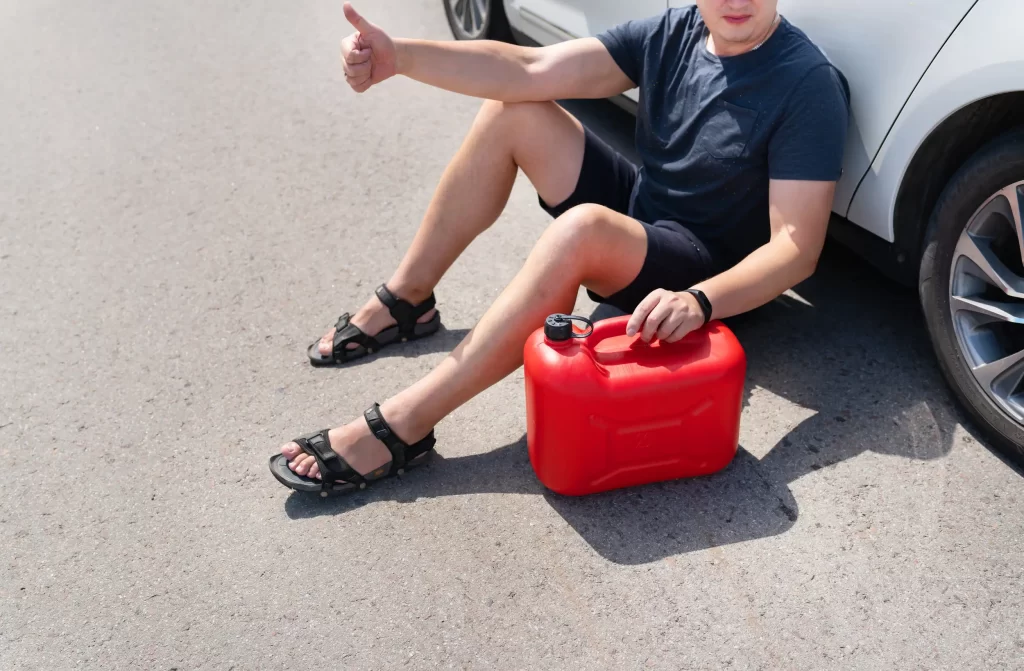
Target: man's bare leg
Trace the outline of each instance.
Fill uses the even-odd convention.
[[[412,244],[387,286],[398,297],[415,305],[427,298],[442,276],[473,239],[493,224],[507,203],[518,169],[522,169],[547,203],[557,204],[565,200],[575,188],[583,161],[584,137],[582,126],[573,116],[553,103],[506,103],[487,101],[483,105],[463,144],[443,175]],[[352,318],[352,322],[371,336],[396,323],[389,312],[374,295]],[[329,356],[333,348],[334,328],[321,339],[320,353]],[[419,320],[426,323],[434,316],[432,310]]]
[[[536,245],[522,269],[458,347],[429,374],[382,405],[382,413],[398,437],[410,444],[424,438],[440,419],[484,389],[502,379],[521,365],[523,348],[527,338],[550,313],[571,311],[581,284],[602,295],[610,295],[626,287],[638,275],[646,257],[647,241],[643,227],[631,218],[596,205],[585,205],[574,208],[554,221]],[[330,432],[331,446],[359,473],[368,473],[390,461],[391,456],[386,447],[371,435],[365,422],[360,419]],[[318,478],[320,474],[314,458],[302,452],[294,442],[281,448],[295,473]]]

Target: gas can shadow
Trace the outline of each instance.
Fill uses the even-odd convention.
[[[780,534],[792,527],[798,516],[797,504],[788,486],[768,480],[758,460],[741,447],[732,464],[724,471],[705,477],[665,482],[582,497],[567,497],[546,491],[545,498],[552,507],[598,554],[617,564],[642,564],[693,551]]]

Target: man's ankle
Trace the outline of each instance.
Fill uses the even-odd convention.
[[[386,285],[387,289],[396,297],[413,305],[418,305],[427,299],[433,291],[433,287],[427,287],[419,286],[414,283],[391,279]]]
[[[411,411],[403,404],[394,399],[390,399],[381,405],[381,413],[398,437],[409,444],[417,442],[429,434],[433,427],[424,423],[417,413]]]

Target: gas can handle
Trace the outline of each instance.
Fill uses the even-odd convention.
[[[595,346],[600,342],[608,338],[626,335],[626,328],[631,315],[624,315],[622,316],[602,320],[592,327],[591,337],[587,340],[587,345],[591,347]]]

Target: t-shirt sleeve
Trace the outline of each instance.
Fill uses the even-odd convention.
[[[832,65],[819,65],[809,73],[789,96],[779,126],[769,141],[768,152],[769,179],[783,180],[837,181],[842,174],[843,157],[849,121],[849,103],[848,90],[839,72]]]
[[[640,85],[642,76],[646,50],[650,37],[665,18],[661,14],[644,19],[632,20],[609,29],[597,35],[597,39],[603,44],[619,67],[634,84]]]

